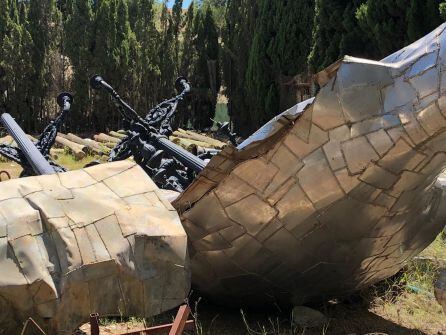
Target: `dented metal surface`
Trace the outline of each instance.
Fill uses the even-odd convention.
[[[101,315],[130,315],[146,317],[158,314],[181,304],[189,292],[190,280],[186,235],[176,212],[157,187],[139,166],[128,161],[123,161],[99,165],[85,169],[57,174],[17,179],[0,183],[0,323],[7,334],[15,334],[25,319],[31,317],[50,334],[71,333],[80,323],[88,321],[89,314],[95,312]]]
[[[393,275],[411,258],[427,246],[443,228],[446,217],[443,186],[434,183],[445,166],[446,126],[446,26],[442,25],[424,38],[378,62],[348,56],[315,76],[323,87],[314,99],[301,103],[275,118],[236,148],[226,148],[212,159],[192,185],[174,201],[190,241],[193,282],[201,292],[221,302],[248,304],[263,302],[302,303],[346,294]]]

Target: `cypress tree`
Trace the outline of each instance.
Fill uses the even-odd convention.
[[[58,42],[57,38],[58,34],[57,30],[60,26],[60,14],[56,6],[56,0],[48,0],[46,1],[30,1],[29,5],[28,20],[28,30],[31,36],[33,43],[32,62],[34,66],[34,74],[32,78],[34,83],[33,88],[33,104],[32,115],[30,115],[28,129],[30,131],[38,131],[37,127],[44,117],[50,117],[43,114],[49,110],[45,104],[45,100],[48,98],[54,99],[54,97],[48,97],[49,90],[52,83],[52,76],[51,61],[57,51]]]
[[[98,2],[96,12],[94,24],[95,27],[93,56],[94,60],[94,72],[100,74],[109,82],[115,86],[119,83],[115,79],[121,79],[116,77],[115,72],[118,67],[118,61],[115,50],[116,46],[116,25],[117,19],[116,0],[102,0]],[[118,113],[111,103],[109,97],[103,94],[95,94],[92,107],[91,122],[93,129],[102,130],[106,129],[107,125],[111,123],[110,120],[118,120]]]
[[[7,36],[10,28],[10,9],[9,4],[10,0],[0,0],[0,43],[2,43],[5,36]]]
[[[217,96],[220,89],[221,81],[219,61],[219,48],[217,28],[213,16],[212,11],[208,5],[206,8],[200,8],[194,19],[194,34],[195,36],[194,45],[196,56],[194,60],[193,69],[194,96],[192,102],[192,122],[195,129],[203,129],[212,126],[212,118],[214,117],[217,100]]]
[[[179,66],[179,75],[188,78],[191,82],[193,79],[193,71],[191,66],[194,62],[195,50],[193,46],[194,36],[194,3],[193,0],[187,11],[185,18],[184,26],[183,41],[181,45],[181,54]],[[178,107],[177,116],[175,119],[177,126],[187,127],[190,117],[191,113],[190,106],[190,94],[185,98],[187,99],[185,104],[180,104]],[[193,90],[195,90],[195,82],[192,82]]]
[[[358,8],[356,16],[359,23],[365,35],[367,34],[375,50],[376,58],[381,58],[401,48],[428,33],[441,23],[441,18],[437,0],[367,0]]]
[[[159,66],[160,70],[159,85],[159,94],[158,99],[162,99],[172,95],[174,92],[173,83],[175,78],[176,67],[174,53],[174,30],[172,17],[169,12],[167,6],[167,0],[163,1],[160,20],[161,32],[161,40],[158,46],[158,58],[160,62]]]
[[[228,98],[228,113],[230,117],[235,131],[243,136],[248,136],[255,128],[251,119],[250,106],[247,100],[246,70],[248,66],[249,53],[251,48],[257,14],[258,3],[247,0],[228,0],[226,8],[226,23],[223,32],[223,77],[226,89],[225,92]]]
[[[76,126],[72,125],[72,130],[80,130],[75,127],[82,127],[84,130],[87,123],[87,116],[90,111],[89,85],[88,81],[93,71],[93,57],[92,53],[93,41],[93,4],[92,0],[74,0],[67,9],[68,16],[65,23],[65,51],[73,66],[73,79],[72,90],[75,95],[76,103],[72,105],[71,112],[72,116],[66,121],[72,124],[76,122]]]
[[[4,37],[0,46],[0,66],[2,73],[0,80],[0,90],[8,92],[5,94],[0,94],[0,104],[4,106],[8,112],[12,114],[19,122],[25,126],[29,123],[30,110],[31,106],[31,90],[34,84],[31,79],[34,74],[34,66],[31,59],[33,48],[32,39],[26,28],[27,24],[26,19],[22,22],[20,22],[15,4],[12,4],[8,13],[7,22],[8,31]]]
[[[183,27],[183,19],[182,10],[183,0],[175,0],[174,4],[172,8],[172,23],[173,45],[173,52],[175,69],[176,75],[178,75],[180,63],[179,53],[180,49],[180,41],[179,39],[180,33]]]
[[[441,2],[439,5],[439,9],[440,15],[443,20],[446,20],[446,2]]]
[[[158,79],[160,75],[158,52],[157,48],[160,37],[155,25],[155,15],[153,5],[154,1],[137,0],[137,10],[135,28],[136,38],[139,44],[140,51],[138,55],[137,64],[137,71],[140,75],[137,84],[138,98],[136,106],[145,110],[147,110],[156,103],[158,95]]]
[[[250,108],[251,131],[259,127],[286,108],[297,102],[294,93],[291,98],[285,90],[282,94],[282,83],[291,76],[304,75],[308,73],[307,62],[311,37],[311,24],[313,20],[313,12],[314,4],[310,1],[268,1],[264,0],[260,2],[259,14],[256,20],[255,32],[250,52],[246,78],[246,85]]]

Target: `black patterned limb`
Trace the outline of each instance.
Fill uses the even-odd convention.
[[[197,173],[205,167],[205,162],[167,139],[173,132],[172,123],[178,104],[190,91],[190,85],[184,77],[176,79],[176,87],[180,92],[177,96],[164,101],[152,108],[144,118],[142,117],[120,97],[118,93],[99,75],[95,75],[90,80],[91,87],[95,89],[103,89],[108,92],[126,122],[126,128],[127,136],[120,141],[112,150],[109,157],[109,161],[123,160],[133,156],[135,161],[141,166],[160,188],[173,190],[181,192],[193,181]]]
[[[55,142],[57,134],[65,119],[71,107],[73,99],[71,93],[63,92],[58,95],[57,100],[58,105],[61,107],[61,111],[55,120],[51,121],[45,128],[38,138],[37,142],[33,143],[25,140],[28,139],[21,129],[15,122],[9,114],[5,113],[2,116],[2,121],[10,134],[16,141],[19,147],[3,144],[0,145],[0,154],[9,159],[19,164],[23,169],[20,177],[58,172],[66,172],[65,168],[52,161],[49,155],[51,149]],[[29,144],[29,142],[36,147],[32,148]],[[46,163],[42,162],[42,156]],[[34,149],[40,153],[38,155]],[[23,142],[21,146],[19,142]]]

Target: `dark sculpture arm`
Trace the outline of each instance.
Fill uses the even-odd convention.
[[[50,159],[49,154],[50,150],[54,144],[56,139],[57,133],[64,121],[67,113],[69,112],[73,98],[70,93],[62,92],[57,98],[58,105],[63,109],[56,119],[46,126],[36,143],[32,143],[20,127],[9,114],[4,113],[1,118],[3,123],[7,129],[9,134],[13,137],[19,147],[4,144],[0,145],[0,154],[22,166],[23,170],[20,176],[27,176],[37,174],[47,174],[57,172],[63,172],[67,170]]]
[[[90,85],[95,89],[104,89],[110,94],[128,125],[127,129],[128,135],[117,144],[109,156],[109,161],[121,160],[133,156],[135,160],[153,179],[161,188],[172,189],[181,192],[194,180],[194,173],[199,173],[207,164],[202,160],[167,139],[172,132],[171,122],[179,103],[191,89],[185,78],[177,78],[176,85],[182,90],[180,94],[159,104],[149,111],[145,118],[140,117],[119,95],[102,77],[95,75],[90,79]],[[164,158],[165,154],[169,154],[169,158]]]

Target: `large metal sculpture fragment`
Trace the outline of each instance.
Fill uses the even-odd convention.
[[[49,155],[51,149],[55,142],[58,131],[63,124],[72,104],[73,98],[71,94],[66,92],[63,92],[58,95],[57,100],[58,105],[62,108],[55,120],[51,121],[45,128],[34,145],[49,163],[54,171],[59,172],[63,172],[67,170],[53,161]],[[35,168],[30,163],[20,145],[24,143],[17,143],[19,146],[15,146],[4,144],[0,144],[0,154],[9,159],[19,164],[23,169],[20,175],[21,177],[35,175],[40,173],[35,171]],[[2,123],[6,126],[8,131],[16,141],[26,141],[23,131],[15,123],[10,115],[5,112],[2,117]],[[21,136],[17,137],[19,132]]]
[[[137,164],[127,161],[120,161],[69,172],[10,180],[0,183],[0,322],[2,334],[16,334],[25,320],[30,316],[50,334],[70,334],[80,323],[88,321],[89,313],[98,313],[102,316],[111,315],[128,315],[148,317],[178,306],[186,297],[189,290],[190,278],[187,254],[186,235],[176,212],[157,187]]]
[[[317,75],[321,90],[316,96],[293,107],[273,119],[237,147],[227,147],[211,160],[195,181],[172,203],[178,211],[189,238],[193,282],[200,291],[218,301],[233,304],[252,304],[273,302],[298,304],[346,294],[391,276],[401,269],[406,261],[426,247],[441,230],[446,221],[445,193],[442,186],[436,183],[437,176],[446,167],[446,25],[442,25],[424,38],[380,61],[372,61],[347,56]]]

